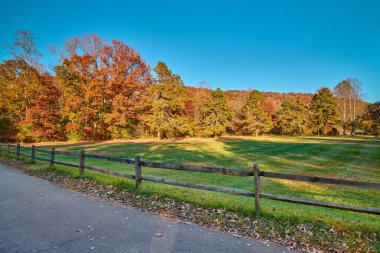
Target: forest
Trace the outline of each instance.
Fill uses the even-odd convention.
[[[146,138],[177,138],[189,136],[210,137],[217,137],[224,134],[256,136],[266,134],[298,136],[307,135],[345,135],[366,134],[378,136],[380,132],[380,101],[372,104],[364,101],[361,82],[356,78],[352,77],[342,80],[332,90],[322,86],[315,94],[262,92],[255,90],[212,90],[207,82],[201,81],[198,87],[186,86],[179,75],[172,72],[165,62],[160,61],[152,68],[144,61],[135,49],[118,40],[107,41],[95,34],[85,35],[66,40],[62,49],[51,49],[57,60],[51,71],[47,71],[40,61],[41,55],[37,49],[32,33],[27,31],[18,31],[13,44],[7,46],[11,58],[0,62],[0,140],[5,141],[39,142],[44,141],[67,141]]]

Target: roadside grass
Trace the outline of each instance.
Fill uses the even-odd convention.
[[[228,137],[216,139],[187,139],[172,141],[126,141],[37,144],[46,148],[54,145],[59,150],[77,152],[81,149],[85,149],[86,153],[133,159],[137,155],[141,155],[143,160],[171,163],[193,164],[241,169],[252,169],[253,163],[258,161],[261,170],[347,179],[361,181],[380,182],[380,139],[361,137],[253,137]],[[380,216],[363,214],[346,211],[262,199],[262,217],[267,219],[286,220],[298,223],[310,222],[317,225],[338,228],[347,230],[380,233]],[[86,170],[84,175],[106,184],[114,184],[130,191],[148,195],[155,194],[200,205],[234,211],[244,215],[254,215],[254,199],[252,198],[165,185],[143,181],[142,188],[137,191],[134,187],[134,181],[96,173]],[[380,208],[380,192],[375,190],[283,180],[262,178],[262,192],[351,205]],[[157,169],[142,167],[142,175],[147,175],[188,182],[237,188],[253,191],[253,179],[222,175]],[[86,159],[86,164],[113,171],[134,174],[134,165],[129,165],[93,159]],[[79,177],[78,169],[55,165],[55,169],[69,173],[74,177]],[[57,155],[56,160],[78,163],[79,158]],[[31,167],[35,169],[49,165],[39,162]],[[38,156],[48,158],[47,154],[37,153]],[[25,149],[20,152],[30,152]]]

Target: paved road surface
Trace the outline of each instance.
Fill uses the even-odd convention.
[[[290,252],[287,250],[274,244],[267,245],[258,241],[241,238],[236,238],[228,234],[211,230],[193,225],[183,224],[132,208],[121,207],[102,202],[77,193],[71,192],[66,189],[58,187],[46,181],[23,174],[0,163],[0,252],[71,252],[75,253],[88,252],[113,252],[195,252],[199,253],[206,252],[261,252]],[[155,236],[156,233],[161,233],[162,237]]]

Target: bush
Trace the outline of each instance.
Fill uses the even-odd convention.
[[[67,136],[67,140],[70,141],[81,141],[82,139],[82,135],[78,132],[73,132],[66,135]]]

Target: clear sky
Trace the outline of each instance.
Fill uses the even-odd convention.
[[[45,56],[42,60],[45,66],[52,65],[53,59],[48,48],[50,44],[61,48],[65,39],[88,33],[96,33],[108,40],[116,38],[135,48],[152,68],[160,60],[166,62],[173,71],[181,76],[186,85],[196,86],[202,80],[212,83],[212,88],[233,89],[257,89],[263,91],[288,92],[308,92],[313,93],[322,86],[332,88],[340,81],[349,77],[355,77],[362,81],[364,93],[368,102],[380,101],[380,1],[321,0],[237,1],[129,1],[95,0],[87,1],[57,0],[31,1],[0,0],[0,45],[12,43],[16,31],[22,29],[33,32],[39,51]],[[6,49],[0,48],[0,60],[9,58]]]

